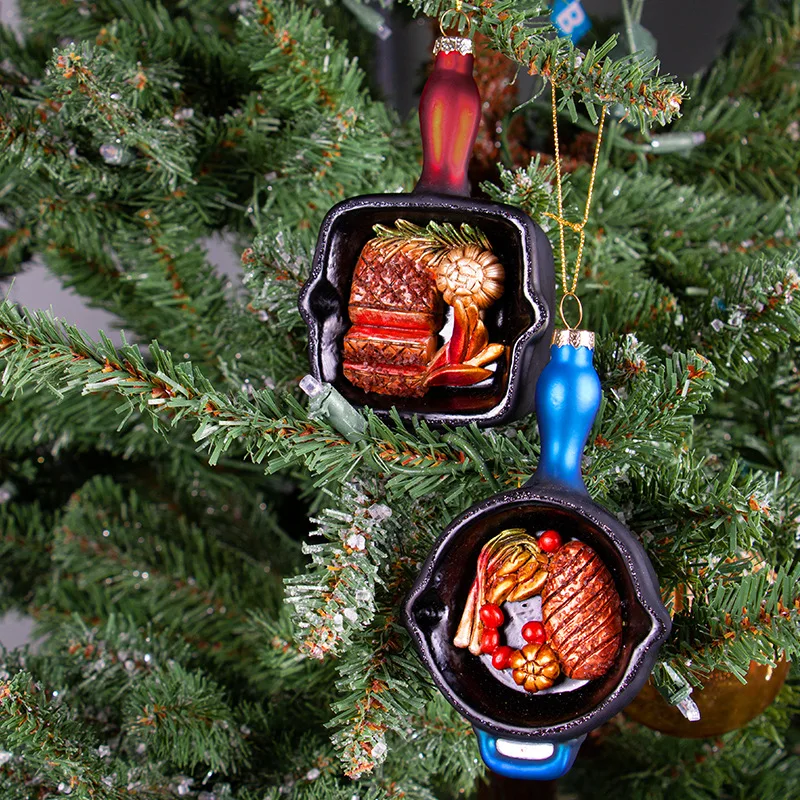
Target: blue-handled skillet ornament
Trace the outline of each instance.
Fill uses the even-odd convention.
[[[601,384],[593,364],[594,333],[568,328],[554,334],[549,362],[540,375],[536,390],[536,410],[542,453],[534,476],[521,488],[499,494],[470,508],[450,525],[438,539],[406,601],[404,619],[421,658],[444,696],[475,728],[481,756],[491,770],[509,777],[542,780],[556,779],[570,770],[584,737],[631,702],[647,680],[671,625],[654,571],[639,541],[618,519],[590,498],[581,475],[581,456],[601,402]],[[583,225],[571,225],[562,219],[560,174],[558,220],[562,233],[562,272],[564,296],[574,298],[583,244]],[[571,288],[567,285],[563,245],[564,223],[581,233],[578,262]]]
[[[644,685],[670,628],[670,618],[661,601],[657,580],[642,546],[619,520],[589,498],[581,476],[581,455],[601,399],[600,382],[593,365],[593,333],[563,329],[556,333],[549,362],[538,380],[536,409],[542,449],[537,472],[523,488],[500,494],[474,506],[446,528],[426,562],[406,602],[405,620],[418,652],[443,694],[475,727],[482,757],[491,770],[510,777],[544,780],[558,778],[568,771],[586,734],[623,709]]]

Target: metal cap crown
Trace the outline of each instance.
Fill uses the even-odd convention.
[[[471,39],[463,37],[451,36],[444,36],[436,39],[433,50],[434,56],[441,52],[446,53],[457,52],[462,55],[473,54],[473,43]]]
[[[579,347],[585,347],[593,351],[595,344],[595,336],[594,332],[583,330],[565,329],[554,330],[553,341],[553,345],[560,347],[566,346]]]

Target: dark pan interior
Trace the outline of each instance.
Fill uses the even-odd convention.
[[[501,506],[474,520],[451,539],[449,547],[437,560],[438,566],[426,591],[418,597],[410,611],[414,621],[427,642],[434,664],[457,699],[474,712],[473,722],[480,724],[486,721],[517,728],[540,728],[566,723],[590,712],[622,683],[633,652],[646,638],[652,626],[651,618],[638,602],[629,570],[619,552],[593,523],[571,510],[542,501]],[[530,694],[500,682],[485,657],[477,658],[464,649],[453,647],[452,642],[476,569],[479,552],[488,540],[506,528],[523,527],[532,533],[551,528],[559,531],[565,541],[574,538],[585,542],[595,549],[611,573],[622,601],[623,615],[622,646],[613,668],[602,678],[585,682],[569,682],[573,689]],[[520,645],[510,639],[525,620],[526,611],[521,604],[505,604],[512,617],[505,625],[510,646]]]
[[[474,387],[432,387],[423,398],[404,398],[368,393],[352,385],[343,375],[342,364],[343,339],[351,324],[347,310],[352,277],[361,249],[374,235],[374,224],[392,225],[400,218],[422,226],[432,220],[458,225],[465,223],[478,227],[487,235],[506,272],[503,297],[487,310],[485,320],[491,342],[511,345],[528,329],[541,319],[542,310],[529,302],[523,291],[526,266],[524,262],[520,230],[501,213],[470,208],[470,202],[451,199],[439,206],[429,203],[420,208],[405,207],[341,208],[331,222],[323,277],[308,297],[309,310],[321,326],[320,352],[322,379],[331,383],[351,402],[385,412],[395,406],[398,411],[412,414],[453,415],[488,413],[504,400],[508,389],[510,365],[507,355],[499,359],[493,377]],[[535,242],[531,241],[532,258],[536,259]]]

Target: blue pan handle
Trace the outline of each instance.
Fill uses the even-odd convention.
[[[542,752],[542,758],[537,758],[535,754],[518,756],[508,755],[518,743],[500,739],[500,750],[498,748],[498,738],[476,727],[481,756],[489,769],[498,774],[510,778],[528,780],[555,780],[566,774],[572,766],[585,736],[562,743],[547,743],[537,744],[537,748]],[[506,749],[505,755],[501,750]],[[520,753],[524,752],[520,747]]]
[[[542,372],[537,383],[535,403],[541,442],[541,456],[537,470],[526,485],[554,484],[586,495],[587,491],[581,475],[581,460],[584,448],[601,403],[602,394],[600,381],[593,364],[594,334],[586,331],[558,330],[555,335],[550,360]]]
[[[551,349],[551,358],[538,379],[535,402],[541,442],[541,456],[536,472],[526,485],[532,487],[554,487],[571,490],[584,496],[588,495],[581,473],[581,459],[586,442],[599,409],[602,397],[601,384],[593,363],[594,334],[586,331],[557,331]],[[500,739],[476,727],[481,757],[492,772],[511,778],[533,780],[554,780],[566,774],[572,766],[585,736],[561,743],[533,742],[526,743]]]

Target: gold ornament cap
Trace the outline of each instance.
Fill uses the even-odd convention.
[[[552,345],[560,347],[571,346],[576,348],[581,347],[585,347],[590,350],[594,350],[595,344],[595,336],[594,332],[585,330],[567,329],[559,329],[554,332]]]
[[[473,54],[473,43],[470,38],[451,36],[443,36],[436,39],[433,49],[433,54],[437,55],[441,52],[446,54],[457,52],[462,55],[466,55]]]

